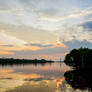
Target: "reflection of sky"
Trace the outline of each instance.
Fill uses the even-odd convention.
[[[19,91],[26,92],[56,92],[56,90],[59,92],[61,91],[58,89],[57,88],[57,83],[54,81],[48,80],[44,80],[42,81],[37,81],[39,82],[35,81],[28,83],[26,83],[21,86],[15,88],[15,89],[7,91],[5,92],[21,92]]]
[[[32,92],[36,92],[36,91],[39,87],[39,91],[41,87],[44,88],[43,90],[48,86],[51,91],[52,87],[54,91],[57,87],[59,91],[60,89],[59,90],[60,86],[64,80],[63,74],[65,74],[63,73],[69,69],[69,68],[64,65],[65,64],[61,64],[61,65],[57,63],[57,64],[48,65],[48,64],[43,66],[41,65],[34,66],[34,65],[17,66],[10,66],[2,67],[1,65],[0,70],[0,92],[3,92],[1,91],[8,89],[6,88],[11,89],[15,88],[15,90],[18,89],[14,87],[19,87],[18,90],[20,90],[21,88],[21,91],[23,86],[25,89],[27,85],[30,86],[34,85],[33,86],[33,88],[31,89],[30,87],[29,90],[31,90],[33,89],[34,91]],[[35,90],[35,86],[37,86],[37,89]],[[9,91],[9,92],[13,92],[12,91]],[[17,91],[13,91],[14,92],[15,92]],[[43,86],[42,84],[43,82]],[[50,92],[49,90],[48,92]]]
[[[48,59],[59,60],[60,58],[64,59],[64,56],[73,48],[78,48],[82,46],[85,47],[91,47],[92,43],[92,1],[90,0],[4,0],[0,0],[0,57],[6,57],[25,58],[37,58],[39,59],[43,58]]]

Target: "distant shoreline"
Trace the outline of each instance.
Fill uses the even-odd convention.
[[[53,63],[54,61],[42,59],[41,60],[35,59],[31,60],[33,59],[20,59],[8,58],[0,58],[0,63],[1,65],[4,64],[2,65],[11,64],[9,65],[14,64],[32,64],[30,63],[36,64],[41,63],[39,64],[49,63]]]

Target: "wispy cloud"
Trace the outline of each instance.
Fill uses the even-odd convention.
[[[15,45],[0,45],[0,46],[5,47],[13,47]]]
[[[31,43],[27,44],[24,45],[28,46],[33,46],[36,47],[34,46],[43,47],[52,47],[54,45],[50,44],[46,44],[34,43]]]
[[[22,40],[10,35],[5,34],[7,33],[1,32],[0,33],[0,43],[3,43],[1,44],[8,45],[6,44],[10,45],[14,45],[17,46],[15,45],[20,46],[22,46],[27,43],[23,40]]]
[[[92,34],[91,30],[90,32],[86,30],[86,29],[81,26],[75,25],[76,26],[66,27],[64,26],[61,30],[61,32],[59,29],[58,33],[61,39],[61,40],[66,41],[71,41],[75,40],[82,41],[86,40],[90,42],[92,42]]]

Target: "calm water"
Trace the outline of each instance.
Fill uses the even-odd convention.
[[[51,64],[47,64],[43,65],[39,64],[35,65],[30,64],[28,65],[18,65],[8,66],[10,65],[6,66],[0,66],[0,92],[81,92],[81,90],[77,89],[78,90],[74,90],[65,80],[64,73],[70,69],[70,68],[63,63],[53,63]]]

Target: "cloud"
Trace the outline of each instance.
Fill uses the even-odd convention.
[[[5,47],[13,47],[15,45],[0,45],[0,46]]]
[[[90,32],[86,30],[86,29],[81,26],[77,25],[69,26],[69,27],[65,25],[64,26],[63,25],[61,29],[56,31],[55,33],[59,35],[60,39],[64,42],[76,40],[81,41],[88,40],[86,41],[92,42],[92,34],[91,30]]]
[[[11,11],[12,10],[6,9],[0,9],[0,13],[10,13]]]
[[[38,43],[39,45],[40,41],[42,45],[43,43],[43,45],[47,43],[47,44],[51,44],[55,42],[56,42],[57,38],[57,34],[56,36],[55,34],[48,31],[35,28],[23,25],[15,26],[16,25],[4,24],[0,24],[0,32],[4,33],[8,35],[16,37],[17,39],[21,39],[27,42],[29,43],[27,44],[32,43]]]
[[[59,48],[57,47],[62,48],[67,48],[67,47],[60,39],[58,40],[57,38],[56,42],[55,42],[51,44],[47,43],[42,44],[44,43],[29,43],[24,45],[27,46],[39,47],[43,49],[50,48]]]
[[[88,21],[84,22],[84,23],[79,26],[81,26],[85,29],[89,31],[92,31],[92,21]]]
[[[54,49],[56,47],[67,48],[67,46],[63,43],[61,39],[60,38],[58,39],[57,40],[55,44]]]
[[[34,43],[29,44],[31,43],[27,44],[24,45],[28,46],[32,46],[43,47],[52,47],[54,45],[50,44],[46,44]]]
[[[85,40],[83,41],[72,40],[74,41],[70,42],[72,41],[65,42],[63,43],[67,45],[68,51],[68,52],[74,48],[86,47],[87,48],[92,48],[92,42],[89,42]]]
[[[10,35],[8,35],[4,32],[0,32],[0,43],[7,46],[8,48],[9,46],[9,45],[22,46],[24,46],[24,44],[28,43],[26,42],[23,40],[22,40]]]
[[[23,57],[24,56],[28,58],[39,58],[37,57],[41,58],[45,58],[46,59],[47,58],[48,59],[52,58],[53,60],[54,57],[58,59],[60,59],[60,56],[63,60],[64,58],[64,57],[68,52],[74,48],[87,47],[91,48],[92,47],[92,43],[85,40],[86,41],[80,41],[75,40],[71,41],[73,42],[69,41],[63,43],[67,46],[67,48],[55,47],[51,48],[47,48],[36,50],[28,50],[14,51],[16,57],[16,54],[18,56],[22,56]]]
[[[59,47],[55,48],[47,48],[34,51],[29,51],[31,50],[25,51],[27,50],[23,51],[15,51],[16,55],[34,55],[45,54],[49,54],[58,53],[62,53],[66,51],[67,49],[68,48],[64,49]]]
[[[74,9],[68,12],[67,14],[63,15],[58,14],[57,11],[54,10],[53,9],[51,14],[49,11],[52,11],[50,10],[49,9],[48,14],[45,10],[44,12],[42,11],[43,12],[38,12],[38,15],[41,20],[52,21],[57,21],[55,22],[62,21],[70,19],[78,19],[85,18],[87,16],[92,14],[92,7],[87,8],[82,10],[80,9]],[[53,11],[54,11],[54,12],[53,13]]]

